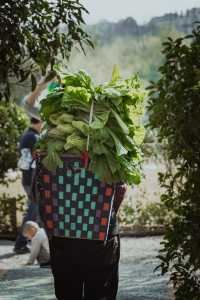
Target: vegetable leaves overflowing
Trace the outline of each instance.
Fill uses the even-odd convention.
[[[123,81],[120,77],[119,71],[116,66],[113,71],[111,82],[96,86],[94,85],[90,76],[82,71],[72,74],[61,74],[62,85],[49,93],[41,104],[41,115],[45,123],[44,129],[38,147],[42,151],[46,151],[46,156],[42,162],[50,171],[62,165],[61,154],[65,153],[79,155],[88,150],[89,158],[89,169],[97,175],[99,179],[109,183],[122,182],[129,184],[139,184],[140,180],[140,175],[141,145],[144,134],[144,130],[140,123],[140,118],[142,114],[142,110],[145,94],[141,87],[140,81],[136,75]]]

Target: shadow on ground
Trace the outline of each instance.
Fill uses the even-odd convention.
[[[14,257],[15,255],[15,253],[11,252],[12,253],[8,253],[1,255],[0,256],[0,261],[4,259],[8,259]]]
[[[120,282],[119,287],[118,300],[169,300],[168,289],[167,284],[168,278],[159,276],[153,272],[153,271],[158,264],[156,257],[159,248],[160,238],[144,238],[138,239],[130,238],[122,238],[122,245],[120,269]],[[11,266],[8,271],[5,278],[0,281],[0,300],[55,300],[52,275],[50,269],[42,269],[37,266],[26,267],[22,267],[26,256],[22,259],[19,257],[8,257],[11,253],[13,245],[8,244],[8,248],[2,247],[0,242],[0,257],[4,256],[3,263],[7,263]],[[10,264],[13,263],[14,267]]]

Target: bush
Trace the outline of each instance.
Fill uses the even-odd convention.
[[[120,210],[119,215],[119,220],[122,225],[130,225],[151,226],[159,226],[164,225],[166,226],[170,221],[173,215],[169,212],[167,208],[163,203],[153,202],[146,203],[145,205],[141,202],[137,202],[134,208],[132,202],[127,202],[125,201]]]
[[[163,203],[154,202],[150,202],[145,205],[142,205],[142,203],[138,203],[140,204],[137,206],[136,217],[136,224],[141,225],[156,226],[165,225],[165,226],[169,223],[171,216],[168,211],[166,207]]]
[[[127,202],[125,201],[122,205],[119,211],[119,215],[118,216],[119,222],[123,225],[132,225],[134,224],[135,216],[135,210],[132,205],[131,202]]]
[[[17,162],[19,154],[18,145],[20,137],[27,125],[27,120],[22,110],[16,106],[12,101],[8,102],[0,101],[0,184],[8,184],[9,180],[6,176],[9,169],[15,170],[17,167]]]
[[[19,140],[21,135],[26,127],[28,123],[26,117],[21,109],[16,106],[12,101],[8,102],[0,101],[0,184],[8,187],[11,184],[15,182],[17,178],[12,179],[8,171],[12,171],[16,170],[19,153],[18,146]],[[0,232],[3,233],[10,233],[8,232],[16,233],[17,227],[17,211],[22,211],[24,196],[19,195],[12,197],[6,193],[0,194]]]
[[[200,296],[200,282],[199,278],[200,262],[200,167],[200,53],[200,25],[191,36],[174,40],[170,38],[164,45],[165,64],[160,69],[161,77],[159,81],[153,84],[150,89],[150,99],[149,103],[150,121],[150,125],[152,129],[157,129],[159,141],[163,143],[170,167],[166,173],[160,175],[161,187],[166,190],[162,196],[162,201],[173,214],[173,217],[167,229],[163,243],[162,241],[163,248],[160,253],[161,262],[160,266],[163,274],[170,271],[170,279],[174,284],[176,300],[184,300],[188,299],[199,300]]]
[[[1,234],[15,233],[16,235],[17,231],[17,216],[16,212],[18,211],[22,212],[23,211],[24,201],[24,196],[20,195],[16,196],[17,197],[12,197],[5,193],[3,193],[0,197],[0,230]]]

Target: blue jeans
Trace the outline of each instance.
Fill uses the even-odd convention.
[[[25,191],[27,195],[28,200],[27,205],[27,209],[23,219],[22,225],[16,239],[15,244],[15,249],[19,249],[24,247],[27,245],[28,241],[23,235],[22,233],[23,229],[23,225],[28,221],[32,221],[39,222],[39,215],[38,204],[35,202],[31,201],[30,192],[31,194],[31,187],[29,186],[23,186]]]

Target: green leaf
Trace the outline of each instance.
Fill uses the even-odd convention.
[[[91,77],[85,72],[82,70],[75,74],[66,74],[63,79],[63,83],[64,82],[66,87],[70,86],[72,87],[76,87],[80,88],[81,87],[91,91],[93,90],[93,86]]]
[[[62,167],[63,165],[63,164],[58,154],[56,153],[58,152],[50,152],[52,153],[48,153],[46,157],[42,160],[43,165],[50,171],[52,171],[56,170],[57,167]]]
[[[117,154],[117,155],[121,156],[127,154],[128,152],[124,146],[122,144],[115,134],[109,129],[108,130],[113,139],[115,143]]]
[[[107,163],[106,164],[106,160],[104,156],[101,156],[97,159],[99,160],[94,160],[90,162],[89,169],[95,174],[103,181],[108,183],[112,183],[112,175]]]
[[[80,87],[66,86],[63,98],[65,101],[66,103],[69,99],[69,101],[78,100],[82,101],[82,102],[87,104],[91,98],[91,93],[89,93],[87,89],[84,87]]]
[[[119,115],[120,114],[118,114],[112,109],[111,111],[117,122],[120,127],[124,133],[124,134],[128,135],[129,133],[129,129],[128,127],[124,122]]]
[[[102,121],[105,126],[108,121],[110,113],[110,111],[106,111],[102,112],[96,112],[96,116]]]
[[[145,128],[140,126],[139,128],[139,126],[137,127],[136,128],[134,132],[134,141],[135,141],[137,145],[141,145],[143,143],[145,136]]]
[[[113,68],[111,81],[110,81],[109,85],[113,85],[117,83],[116,82],[120,80],[121,76],[120,78],[120,69],[118,65],[115,65]]]
[[[116,159],[115,159],[113,154],[109,151],[110,152],[105,152],[106,156],[107,162],[112,173],[113,174],[118,170],[119,166]]]
[[[94,153],[100,155],[105,154],[107,157],[109,154],[109,150],[104,144],[100,143],[95,143],[92,147]]]
[[[94,118],[95,120],[90,124],[90,128],[93,129],[100,129],[104,128],[104,122],[102,122],[99,118],[95,117]]]
[[[55,113],[57,113],[61,111],[61,107],[63,92],[55,92],[50,94],[49,93],[46,98],[41,101],[41,108],[40,110],[42,118],[46,121],[49,121],[50,116]]]

